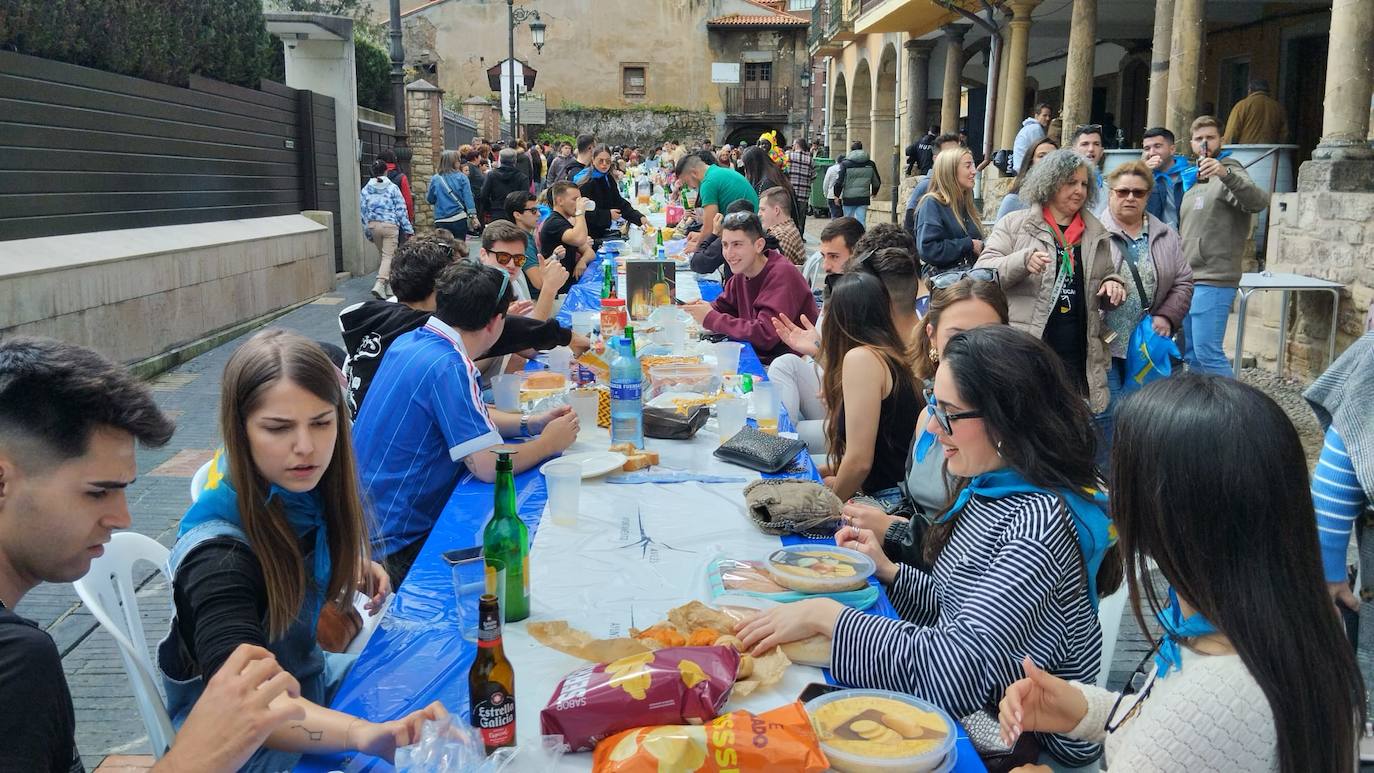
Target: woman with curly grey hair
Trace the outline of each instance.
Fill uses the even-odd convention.
[[[1019,191],[1030,208],[1009,214],[997,222],[976,265],[996,270],[1008,302],[1011,324],[1043,339],[1062,359],[1080,396],[1086,400],[1095,414],[1105,414],[1109,403],[1107,372],[1110,361],[1111,330],[1103,323],[1102,312],[1116,307],[1126,296],[1126,283],[1114,270],[1116,263],[1110,236],[1090,211],[1096,195],[1095,172],[1090,162],[1070,149],[1052,152],[1034,166]]]

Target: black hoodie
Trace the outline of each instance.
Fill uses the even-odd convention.
[[[530,179],[514,165],[497,167],[488,174],[482,186],[480,193],[481,200],[492,220],[506,219],[505,200],[509,193],[530,190]]]
[[[396,338],[421,326],[430,318],[431,312],[416,310],[400,303],[377,300],[369,300],[346,307],[339,315],[341,333],[348,356],[344,366],[349,402],[355,416],[386,351]],[[479,360],[532,349],[545,350],[569,344],[572,332],[554,320],[541,321],[522,316],[508,316],[501,337]]]

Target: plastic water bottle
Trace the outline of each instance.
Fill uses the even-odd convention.
[[[637,448],[644,448],[643,421],[642,372],[638,358],[633,354],[631,345],[625,337],[615,339],[616,356],[610,366],[611,425],[610,430],[612,444],[631,443]]]

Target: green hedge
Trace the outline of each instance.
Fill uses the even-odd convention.
[[[176,85],[185,85],[192,73],[222,81],[254,87],[269,70],[271,44],[263,20],[261,0],[6,0],[0,4],[0,45],[27,54]]]
[[[355,30],[354,38],[357,103],[361,106],[385,112],[389,107],[390,97],[390,58],[386,48]]]

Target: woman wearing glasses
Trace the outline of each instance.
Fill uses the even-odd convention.
[[[984,249],[980,218],[973,196],[973,186],[977,173],[971,152],[965,149],[937,155],[931,174],[930,189],[919,202],[916,214],[916,239],[921,260],[934,272],[972,266]]]
[[[953,500],[924,537],[930,572],[890,561],[873,531],[846,526],[837,535],[838,544],[864,552],[877,563],[877,574],[902,619],[889,619],[851,609],[831,599],[810,599],[776,607],[739,627],[741,640],[756,653],[816,634],[831,638],[832,673],[841,684],[916,694],[960,718],[990,709],[1022,674],[1022,657],[1043,658],[1048,671],[1064,678],[1088,682],[1097,674],[1102,646],[1094,600],[1120,586],[1120,567],[1093,462],[1095,440],[1091,416],[1081,401],[1063,398],[1070,388],[1063,366],[1043,342],[1006,326],[991,325],[953,335],[944,349],[934,383],[930,429],[950,474],[959,481]],[[1037,743],[1063,766],[1084,766],[1099,757],[1099,745],[1044,733],[1027,738],[1027,751]],[[1061,410],[1044,410],[1059,402]]]
[[[1110,329],[1103,324],[1100,311],[1118,306],[1125,297],[1125,282],[1116,272],[1110,236],[1089,210],[1096,195],[1095,170],[1089,161],[1071,149],[1053,151],[1034,167],[1022,188],[1022,197],[1031,207],[998,221],[976,266],[995,269],[1008,299],[1011,325],[1043,339],[1065,364],[1073,393],[1086,400],[1094,414],[1104,414],[1109,405],[1108,375]]]
[[[1193,276],[1177,231],[1145,210],[1154,183],[1152,171],[1142,161],[1132,161],[1115,168],[1106,178],[1109,199],[1108,208],[1102,219],[1103,226],[1112,237],[1116,247],[1116,274],[1128,278],[1125,302],[1105,314],[1105,323],[1117,335],[1111,343],[1112,360],[1108,373],[1108,385],[1113,402],[1117,399],[1126,377],[1126,345],[1143,314],[1149,311],[1154,332],[1169,338],[1179,328],[1188,311],[1193,293]]]
[[[1360,673],[1324,586],[1304,451],[1291,421],[1274,401],[1252,387],[1225,377],[1188,374],[1152,383],[1122,402],[1112,461],[1113,476],[1111,509],[1126,562],[1132,608],[1143,630],[1148,616],[1157,619],[1165,634],[1132,678],[1134,693],[1120,695],[1043,673],[1033,655],[1024,664],[1026,676],[1009,687],[999,707],[1003,740],[1014,740],[1023,732],[1056,733],[1104,744],[1110,770],[1350,772],[1356,769],[1356,744],[1366,711]],[[1152,564],[1170,588],[1158,592]]]
[[[907,342],[894,324],[888,292],[880,278],[864,270],[840,275],[832,290],[821,335],[819,358],[822,371],[821,392],[829,413],[825,428],[829,460],[822,470],[824,482],[843,501],[860,493],[880,502],[889,513],[901,505],[903,497],[898,485],[904,473],[903,462],[920,409],[918,385],[910,365]]]
[[[622,218],[634,225],[643,225],[643,216],[621,195],[618,183],[614,175],[611,151],[603,145],[595,148],[590,166],[577,173],[572,181],[578,186],[583,197],[595,202],[595,207],[586,211],[587,227],[592,239],[611,238],[620,238],[620,230],[611,228],[613,221]]]

